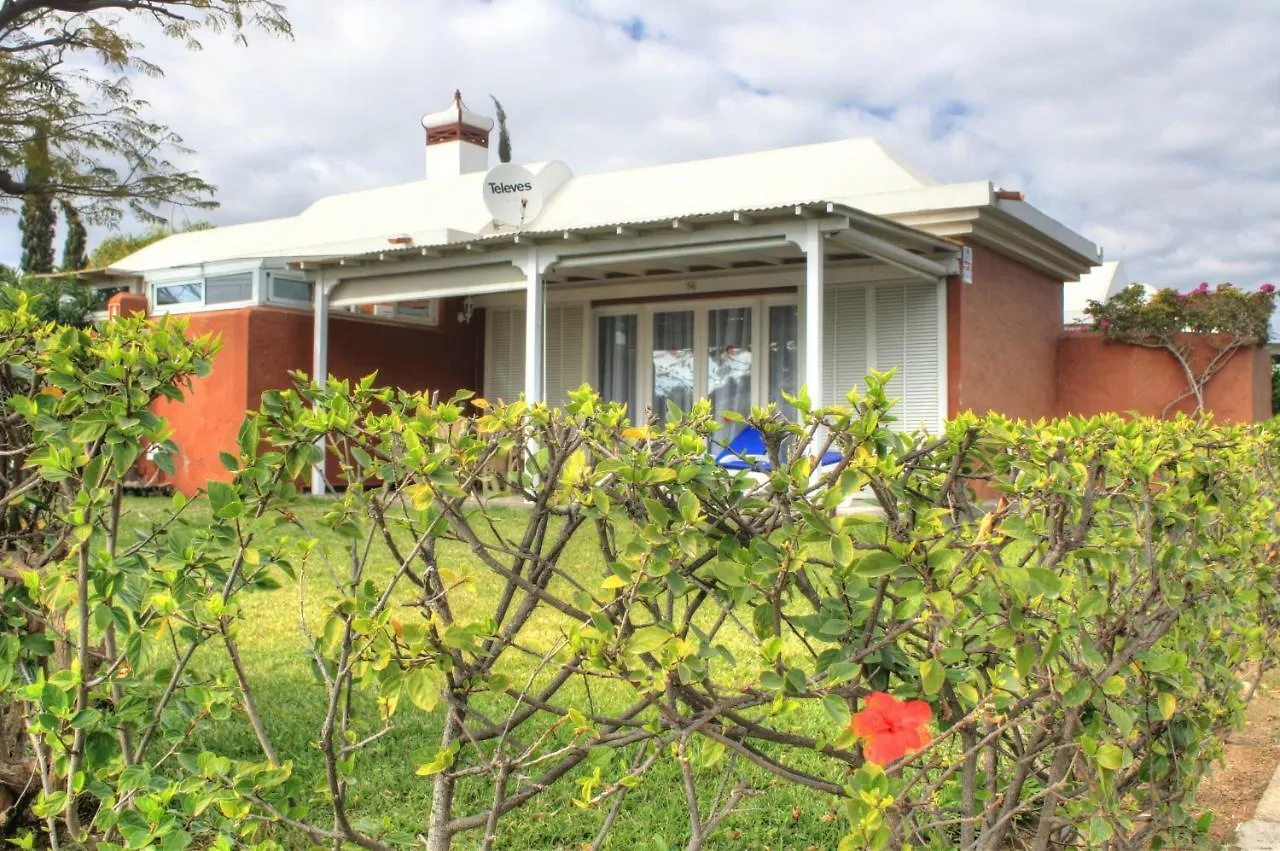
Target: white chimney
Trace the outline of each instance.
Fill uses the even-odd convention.
[[[489,162],[489,137],[494,124],[494,120],[468,111],[463,103],[460,92],[455,91],[453,102],[443,110],[423,116],[422,124],[426,132],[426,175],[428,179],[442,179],[470,173],[487,171]]]

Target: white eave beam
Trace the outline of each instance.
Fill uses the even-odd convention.
[[[851,229],[832,234],[829,238],[842,245],[855,249],[883,262],[917,275],[927,280],[935,281],[952,273],[946,264],[918,255],[885,240]]]

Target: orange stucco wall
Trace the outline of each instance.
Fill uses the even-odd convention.
[[[969,410],[982,414],[993,410],[1013,417],[1034,418],[1052,416],[1056,409],[1058,341],[1062,320],[1062,282],[980,245],[973,245],[974,283],[967,285],[952,277],[947,287],[948,377],[948,416]]]
[[[156,411],[169,420],[179,451],[173,485],[186,494],[193,494],[211,479],[224,479],[229,475],[218,460],[219,451],[232,451],[245,412],[257,406],[264,391],[288,386],[290,370],[311,371],[313,317],[310,313],[267,307],[255,307],[190,315],[190,335],[219,334],[223,343],[210,375],[196,383],[183,404],[159,403]],[[439,328],[396,324],[359,318],[331,317],[329,363],[331,374],[353,380],[378,371],[378,383],[413,390],[438,390],[444,398],[459,389],[478,387],[481,379],[481,324],[475,320],[469,325],[457,323],[458,304],[444,302]]]
[[[222,348],[215,357],[210,375],[194,382],[183,403],[178,404],[162,401],[156,404],[156,413],[168,419],[178,451],[175,461],[174,486],[186,494],[192,494],[212,478],[224,479],[229,475],[218,459],[219,451],[232,449],[246,410],[248,364],[249,309],[192,314],[188,316],[190,337],[213,333],[221,336]]]
[[[1088,415],[1112,411],[1159,417],[1166,404],[1186,389],[1186,380],[1172,357],[1165,351],[1106,341],[1101,333],[1067,333],[1059,341],[1058,413]],[[1269,419],[1271,415],[1270,355],[1266,348],[1240,351],[1209,383],[1206,389],[1206,406],[1220,421],[1247,422]],[[1212,357],[1213,349],[1207,340],[1192,341],[1192,362],[1199,367]],[[1186,399],[1175,410],[1189,412],[1194,409],[1194,400]]]
[[[400,387],[411,391],[438,390],[446,396],[461,388],[477,388],[481,380],[479,356],[481,348],[478,323],[462,324],[457,322],[458,305],[448,300],[442,306],[439,327],[433,328],[335,316],[330,319],[329,372],[338,378],[357,379],[376,371],[379,385]],[[251,310],[248,392],[250,404],[256,406],[263,391],[287,386],[289,370],[311,371],[313,317],[309,313],[262,307]]]

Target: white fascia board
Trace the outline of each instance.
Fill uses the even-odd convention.
[[[998,199],[995,204],[996,209],[1018,220],[1085,258],[1093,260],[1095,265],[1102,262],[1102,252],[1097,245],[1024,201],[1017,201]]]
[[[330,299],[331,306],[339,307],[388,302],[463,296],[525,289],[528,279],[521,270],[510,264],[491,264],[483,266],[401,274],[394,273],[344,280],[335,288]]]
[[[988,180],[937,186],[899,192],[882,193],[837,200],[859,210],[899,221],[904,215],[987,206],[995,201],[992,185]]]
[[[148,284],[180,283],[223,275],[257,271],[264,266],[262,258],[236,260],[213,262],[204,264],[148,271],[143,276]]]

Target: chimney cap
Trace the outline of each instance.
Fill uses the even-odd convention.
[[[493,129],[495,123],[493,119],[468,110],[459,90],[455,90],[452,102],[445,109],[422,116],[422,126],[429,131],[457,128],[467,128],[487,133]]]

